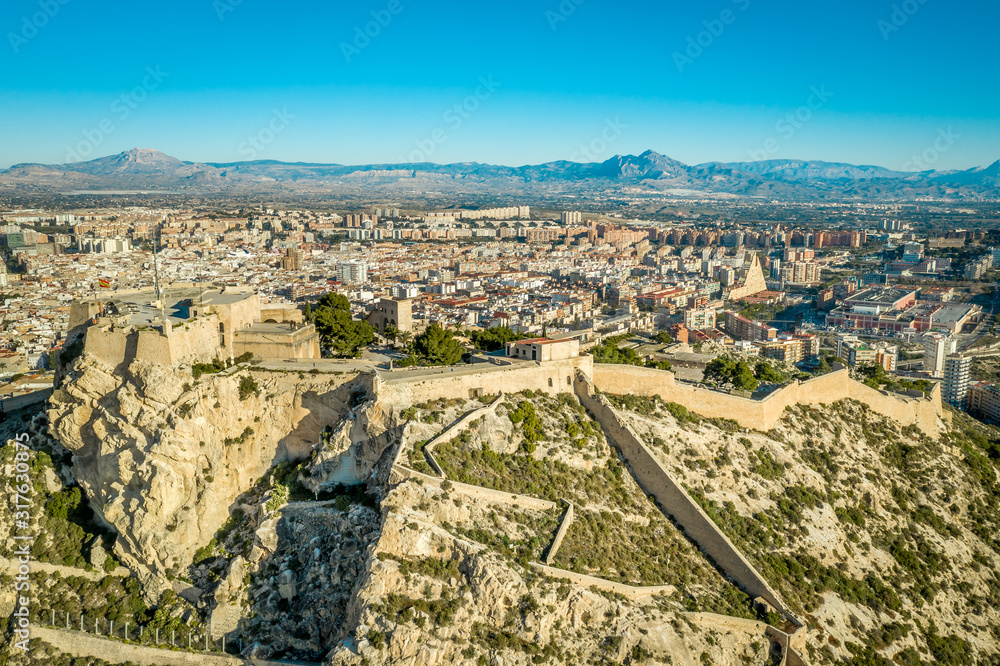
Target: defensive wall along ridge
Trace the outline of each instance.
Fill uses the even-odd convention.
[[[790,633],[773,628],[768,631],[789,653],[805,641],[805,626],[790,610],[777,593],[703,510],[671,476],[614,408],[606,396],[597,394],[591,381],[582,373],[577,377],[576,392],[581,402],[602,426],[611,441],[619,448],[633,475],[645,492],[655,497],[660,506],[726,575],[754,599],[761,599],[779,612],[797,628]]]
[[[806,626],[794,616],[774,590],[688,494],[665,470],[603,395],[598,395],[589,377],[596,367],[589,356],[569,360],[541,363],[523,363],[456,376],[442,373],[432,376],[415,375],[389,383],[376,379],[376,389],[381,398],[401,404],[415,404],[435,397],[466,398],[507,391],[514,392],[528,388],[554,394],[566,391],[567,385],[560,381],[571,370],[571,389],[604,429],[610,439],[621,451],[632,473],[645,492],[654,496],[662,508],[727,576],[754,598],[762,600],[780,612],[795,628],[790,632],[759,622],[743,622],[736,618],[702,613],[687,614],[692,621],[715,628],[760,630],[782,647],[782,663],[806,663],[795,650],[803,648]],[[573,518],[573,507],[569,504],[545,563],[531,563],[536,570],[556,578],[565,578],[575,583],[621,594],[634,601],[670,591],[670,586],[636,587],[548,566]],[[552,510],[557,504],[538,499],[505,493],[481,487],[451,482],[454,490],[502,504]],[[400,462],[403,446],[401,441],[392,459],[391,470],[395,479],[412,478],[436,485],[443,483],[444,478],[418,473]],[[636,381],[645,382],[645,369],[628,366],[608,366],[618,371],[612,376],[620,385],[634,389]],[[497,400],[488,407],[472,411],[433,439],[433,443],[452,437],[483,411],[498,404]],[[651,376],[665,385],[673,386],[673,374],[661,371]],[[846,371],[834,378],[839,383],[846,377]],[[774,422],[785,409],[782,405]],[[747,403],[758,403],[740,398]]]
[[[564,360],[543,362],[531,361],[519,361],[509,362],[505,358],[503,364],[485,363],[477,364],[451,372],[448,368],[418,371],[401,370],[393,371],[379,371],[378,395],[389,404],[400,405],[413,405],[435,399],[472,399],[487,395],[495,395],[501,392],[509,393],[528,390],[554,395],[574,392],[574,377],[578,369],[588,375],[592,374],[593,362],[591,356],[581,356]]]
[[[858,400],[876,412],[904,424],[913,424],[929,435],[936,436],[939,419],[944,418],[939,385],[935,384],[928,396],[902,395],[873,389],[850,378],[849,371],[845,368],[802,382],[797,380],[758,401],[694,385],[677,383],[672,372],[638,367],[606,364],[593,364],[593,385],[603,392],[621,395],[657,396],[668,402],[675,402],[705,417],[732,419],[745,428],[766,431],[774,427],[784,414],[786,408],[797,404],[810,405],[831,404],[844,399]]]

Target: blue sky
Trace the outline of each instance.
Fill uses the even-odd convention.
[[[594,160],[652,149],[688,163],[775,158],[820,159],[917,169],[982,167],[1000,159],[1000,94],[997,65],[1000,7],[995,1],[893,0],[790,1],[724,0],[691,3],[626,0],[486,0],[468,3],[409,0],[266,2],[262,0],[179,0],[151,3],[80,0],[7,0],[0,8],[0,168],[22,162],[57,163],[112,154],[134,147],[155,148],[189,161],[235,161],[252,158],[356,164],[420,160],[439,162],[475,161],[516,165],[561,159]]]

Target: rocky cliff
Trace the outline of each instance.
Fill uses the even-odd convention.
[[[68,370],[50,402],[48,415],[53,435],[73,454],[73,474],[101,519],[116,532],[115,554],[143,579],[159,581],[189,565],[196,550],[207,543],[228,518],[234,501],[276,463],[307,458],[323,435],[371,390],[371,377],[348,374],[306,374],[257,371],[241,366],[195,379],[188,368],[172,368],[135,361],[121,377],[93,357],[83,356]]]

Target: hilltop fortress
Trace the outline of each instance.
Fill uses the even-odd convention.
[[[70,337],[83,335],[83,351],[115,368],[127,367],[135,359],[170,367],[186,362],[208,361],[215,358],[230,359],[249,353],[258,358],[276,358],[315,359],[320,357],[319,339],[314,326],[303,322],[301,311],[291,304],[262,305],[259,296],[252,289],[231,287],[205,289],[203,285],[167,289],[159,295],[154,289],[108,292],[71,304]]]
[[[904,395],[875,390],[851,379],[845,367],[804,382],[794,381],[758,400],[676,380],[674,373],[640,367],[594,363],[577,338],[520,340],[509,344],[503,356],[474,355],[470,365],[395,369],[357,360],[320,359],[316,331],[292,306],[261,306],[258,295],[247,289],[200,289],[194,286],[175,289],[162,300],[151,290],[102,294],[73,304],[72,326],[81,357],[63,369],[67,378],[50,400],[49,419],[53,433],[73,454],[74,474],[100,517],[117,532],[114,554],[142,580],[152,600],[169,578],[190,570],[192,559],[233,516],[246,514],[252,521],[244,554],[232,561],[225,578],[238,591],[247,562],[260,569],[277,547],[271,531],[278,522],[273,493],[248,503],[246,494],[278,464],[310,464],[301,472],[312,488],[366,484],[382,497],[445,497],[441,518],[450,522],[476,502],[504,514],[522,509],[558,512],[550,498],[494,490],[448,479],[442,447],[471,429],[511,428],[513,403],[504,397],[519,394],[577,408],[571,419],[597,424],[598,439],[611,445],[609,463],[624,466],[640,490],[725,576],[776,621],[773,625],[705,612],[683,616],[709,631],[735,631],[780,649],[781,664],[806,664],[806,619],[773,578],[702,507],[683,479],[611,398],[616,394],[659,398],[709,418],[725,419],[734,437],[765,439],[795,405],[832,405],[849,399],[935,440],[948,420],[938,390]],[[529,564],[551,578],[570,580],[580,591],[599,589],[640,605],[669,588],[626,585],[611,579],[551,566],[570,527],[594,519],[594,508],[568,506],[546,558]],[[395,509],[386,503],[377,546],[396,558],[421,551],[442,534],[435,522],[410,516],[425,502],[405,500]],[[211,609],[209,626],[213,639],[238,636],[242,612],[238,593],[231,598],[217,590],[202,598]],[[343,581],[345,597],[360,598],[388,580],[383,559],[367,557],[358,581]],[[218,358],[235,359],[250,352],[256,360],[197,378],[189,364]],[[346,601],[345,627],[367,626],[376,602]],[[353,650],[343,643],[330,654],[329,664],[357,664]],[[489,578],[470,557],[465,575],[478,584]],[[396,326],[405,320],[386,306],[375,315]],[[497,448],[510,442],[512,430],[495,430]],[[311,509],[296,501],[294,511],[330,511],[321,501]],[[424,453],[434,476],[413,465]],[[279,595],[289,600],[298,595],[285,583]],[[724,438],[710,442],[711,450],[726,451]],[[470,412],[446,412],[449,402]],[[286,579],[296,578],[290,568],[279,572]],[[419,409],[434,419],[416,418]],[[407,545],[412,537],[425,546]]]

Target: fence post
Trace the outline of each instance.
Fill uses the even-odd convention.
[[[109,621],[110,623],[109,633],[109,637],[114,637],[113,628],[113,621]]]
[[[155,643],[157,645],[159,645],[159,629],[158,627],[156,628]]]
[[[50,612],[52,612],[52,625],[55,626],[55,613],[54,609]]]
[[[84,623],[83,614],[81,614],[80,619],[80,631],[83,632],[84,632]]]
[[[172,647],[176,647],[175,646],[176,629],[172,629],[172,636],[171,641]]]
[[[95,634],[98,635],[99,635],[99,629],[98,622],[98,618],[95,618]]]
[[[124,640],[128,641],[128,624],[127,620],[125,624],[124,635]]]
[[[66,616],[66,628],[69,629],[70,627],[70,615],[67,611]]]
[[[222,637],[222,652],[226,654],[225,636],[224,634]]]

